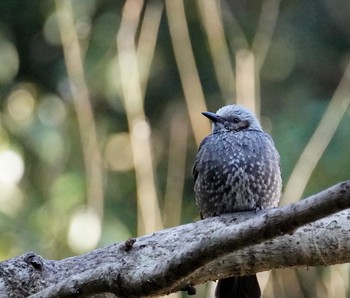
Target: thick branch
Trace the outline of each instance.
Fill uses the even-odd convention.
[[[333,213],[350,207],[350,181],[346,181],[297,203],[276,209],[260,212],[256,215],[251,213],[226,215],[197,222],[161,231],[136,239],[135,243],[130,242],[116,244],[96,250],[84,255],[59,261],[49,261],[31,253],[0,263],[0,291],[7,297],[24,297],[36,293],[33,297],[71,297],[75,295],[87,296],[92,293],[111,292],[120,297],[134,297],[160,295],[184,289],[188,284],[196,284],[226,276],[249,273],[283,267],[325,265],[348,262],[350,258],[350,254],[347,250],[350,241],[348,220],[350,212],[342,212],[302,228],[292,235],[280,235],[293,233],[297,228]],[[328,243],[325,248],[322,243]]]

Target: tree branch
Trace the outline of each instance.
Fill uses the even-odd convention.
[[[186,289],[189,284],[193,285],[233,275],[248,274],[281,267],[327,265],[348,262],[350,258],[348,249],[350,242],[349,225],[350,211],[344,211],[327,218],[323,217],[350,207],[350,180],[347,180],[297,203],[275,209],[226,215],[176,227],[161,231],[122,243],[117,243],[83,255],[58,261],[45,260],[32,252],[0,263],[0,292],[6,297],[58,297],[86,297],[92,294],[106,292],[114,293],[119,297],[134,297],[159,295]],[[314,224],[304,225],[317,220]]]

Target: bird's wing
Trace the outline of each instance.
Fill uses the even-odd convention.
[[[198,162],[198,158],[197,156],[194,164],[192,168],[192,174],[194,178],[194,182],[196,182],[198,175],[199,172],[198,171],[197,166]]]
[[[196,158],[195,162],[192,169],[192,174],[194,178],[194,181],[195,183],[198,177],[199,172],[197,167],[199,159],[200,153],[202,147],[206,142],[208,139],[208,138],[210,135],[206,137],[205,137],[200,144],[199,147]]]

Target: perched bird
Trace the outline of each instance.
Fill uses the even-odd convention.
[[[212,133],[205,138],[201,143],[198,151],[193,169],[193,174],[195,182],[194,187],[196,202],[202,218],[217,216],[226,213],[263,209],[277,206],[281,196],[282,183],[281,179],[279,155],[270,136],[264,132],[259,122],[254,114],[244,107],[239,105],[230,105],[220,108],[216,113],[208,112],[201,113],[212,121]],[[216,290],[216,297],[221,298],[227,297],[246,298],[256,298],[262,296],[256,275],[230,277],[219,281]]]

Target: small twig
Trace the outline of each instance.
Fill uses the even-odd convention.
[[[134,238],[128,238],[130,239],[126,240],[124,244],[125,244],[125,251],[129,251],[133,246],[136,241],[136,239]]]

